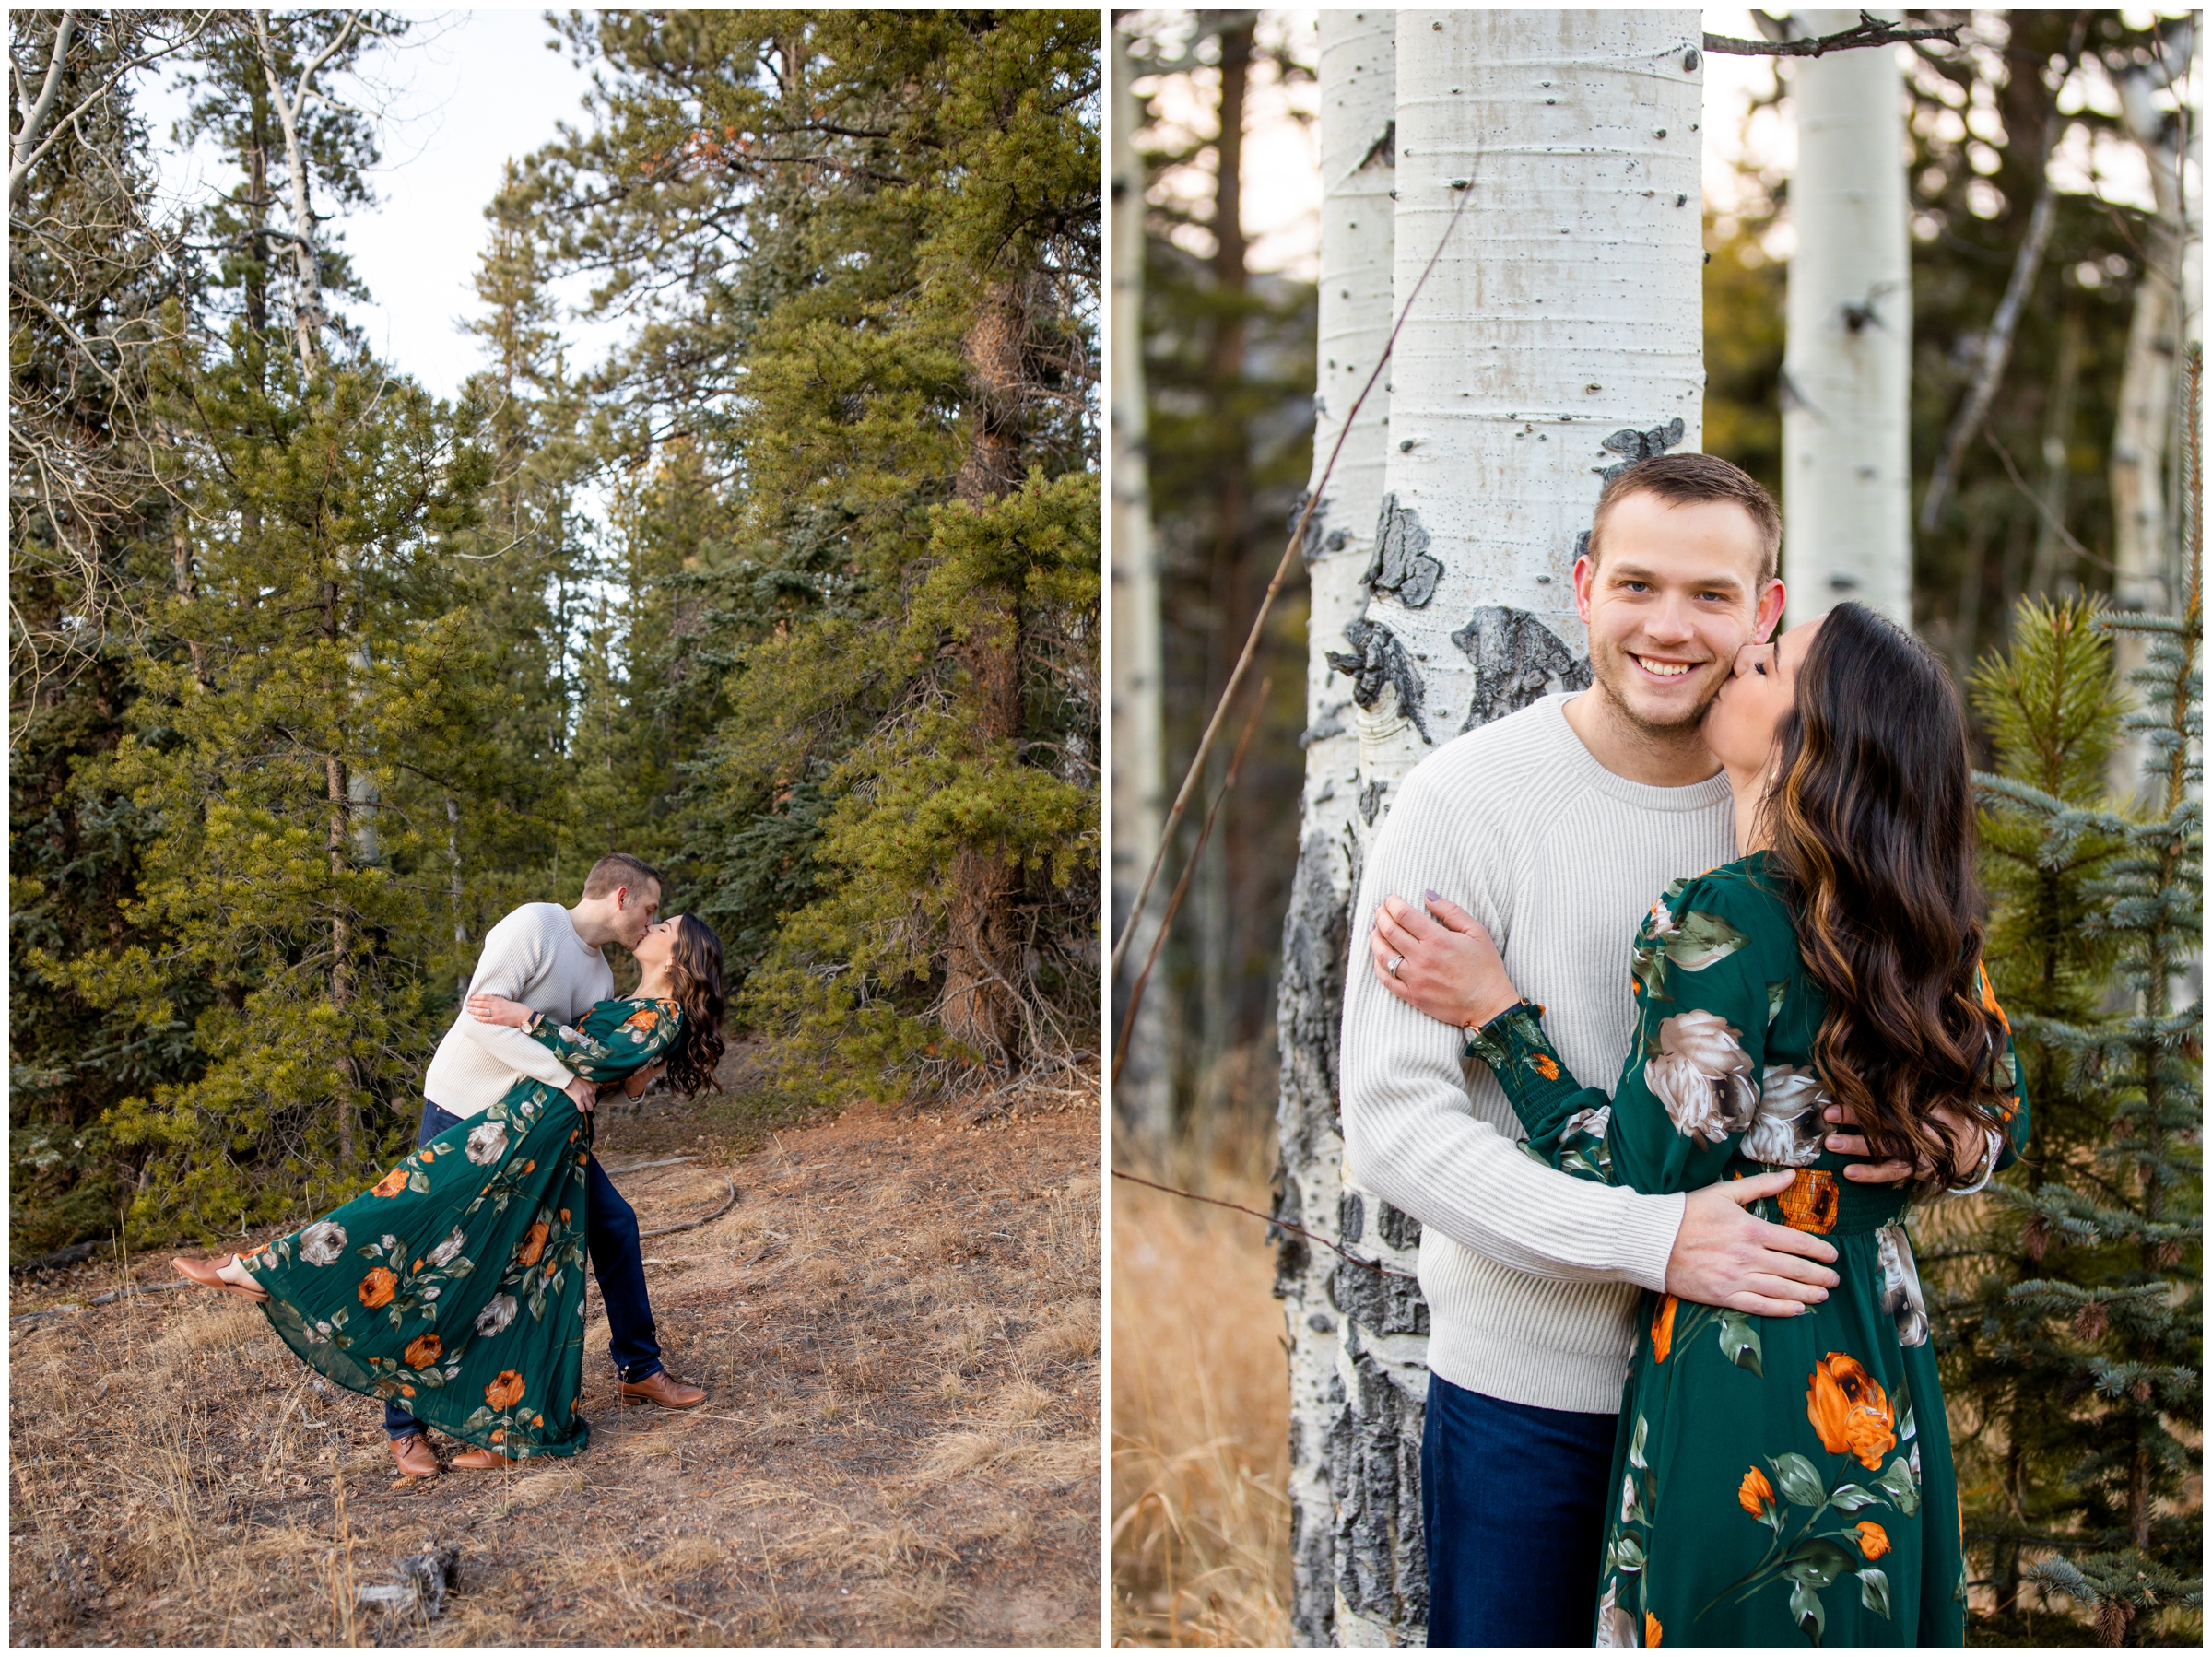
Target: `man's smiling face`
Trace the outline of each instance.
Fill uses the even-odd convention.
[[[1617,499],[1604,519],[1597,558],[1578,560],[1574,573],[1579,608],[1588,626],[1594,687],[1634,725],[1654,734],[1677,734],[1696,723],[1728,676],[1743,644],[1770,634],[1783,608],[1781,583],[1759,579],[1763,550],[1758,527],[1746,509],[1732,501],[1666,502],[1653,493],[1637,492]]]

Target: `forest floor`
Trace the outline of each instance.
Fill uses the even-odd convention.
[[[1263,1220],[1119,1181],[1113,1182],[1112,1555],[1115,1644],[1284,1646],[1289,1645],[1288,1383],[1283,1357],[1283,1307],[1272,1295],[1275,1259]],[[1182,1142],[1163,1151],[1118,1142],[1113,1166],[1164,1183],[1268,1211],[1275,1149],[1272,1123],[1231,1122],[1208,1144]]]
[[[501,1472],[398,1480],[374,1403],[325,1383],[295,1361],[252,1302],[195,1289],[85,1305],[124,1278],[149,1287],[170,1279],[165,1255],[17,1280],[10,1312],[76,1302],[84,1309],[10,1327],[10,1639],[15,1645],[571,1644],[1098,1644],[1100,1636],[1100,1177],[1096,1108],[1057,1100],[974,1123],[967,1112],[857,1108],[807,1124],[769,1127],[736,1093],[665,1100],[602,1122],[599,1149],[649,1231],[735,1205],[711,1224],[644,1243],[649,1283],[668,1369],[711,1391],[698,1410],[618,1409],[594,1285],[582,1407],[594,1439],[582,1457]],[[455,1590],[434,1622],[357,1601],[357,1588],[396,1581],[395,1558],[450,1543],[462,1549]]]

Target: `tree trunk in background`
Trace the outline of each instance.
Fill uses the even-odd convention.
[[[1805,621],[1853,599],[1908,627],[1912,622],[1909,390],[1912,328],[1903,87],[1890,48],[1798,60],[1791,71],[1800,155],[1788,196],[1798,245],[1788,264],[1786,376],[1793,396],[1784,400],[1783,476],[1789,621]],[[1818,10],[1795,14],[1803,33],[1822,37],[1857,25],[1857,12]]]
[[[1159,584],[1148,487],[1143,335],[1143,276],[1146,244],[1144,174],[1133,140],[1139,116],[1125,35],[1115,29],[1109,43],[1112,105],[1109,123],[1113,263],[1110,291],[1111,411],[1110,601],[1112,607],[1112,812],[1111,863],[1112,934],[1124,927],[1163,828],[1165,798]],[[1139,1010],[1113,1100],[1120,1122],[1157,1142],[1173,1128],[1168,1020],[1173,999],[1156,985]],[[1130,988],[1148,952],[1166,894],[1152,897],[1113,992],[1108,1051],[1117,1041]]]
[[[1310,586],[1307,755],[1297,869],[1285,928],[1277,1014],[1280,1056],[1278,1216],[1324,1237],[1339,1227],[1342,1147],[1337,1113],[1337,1050],[1351,902],[1358,876],[1353,819],[1359,781],[1359,747],[1350,681],[1332,673],[1326,657],[1361,614],[1387,454],[1389,397],[1385,380],[1369,394],[1325,488],[1320,475],[1368,377],[1382,356],[1392,322],[1395,13],[1322,11],[1319,23],[1319,154],[1323,186],[1312,488],[1320,490],[1302,550]],[[1303,1645],[1329,1644],[1335,1622],[1335,1532],[1330,1485],[1330,1423],[1342,1408],[1337,1319],[1330,1291],[1335,1256],[1285,1233],[1276,1287],[1285,1303],[1291,1404],[1290,1474],[1295,1636]]]
[[[2147,266],[2137,282],[2108,471],[2115,535],[2113,600],[2118,608],[2170,612],[2178,594],[2178,537],[2171,509],[2169,457],[2177,427],[2176,370],[2183,345],[2202,336],[2201,206],[2183,189],[2183,162],[2178,136],[2150,100],[2164,76],[2142,71],[2120,78],[2123,120],[2148,165],[2158,223],[2145,249]],[[2108,776],[2115,795],[2133,797],[2148,766],[2141,734],[2124,732],[2113,750]],[[2147,646],[2141,635],[2123,632],[2115,637],[2115,667],[2124,676],[2147,661]],[[2195,42],[2192,32],[2177,70],[2184,74]],[[2199,135],[2188,131],[2190,159],[2201,149]]]
[[[1019,950],[1012,905],[1017,876],[1004,858],[971,849],[955,857],[947,911],[948,936],[942,1020],[947,1032],[993,1064],[1011,1068],[1016,1063],[1018,1001],[1013,987]],[[971,422],[969,450],[954,483],[955,499],[985,509],[1019,484],[1019,429],[1023,376],[1022,351],[1030,321],[1022,283],[1005,277],[990,285],[962,343],[969,373]],[[961,651],[974,734],[987,742],[1013,741],[1020,735],[1018,623],[1009,601],[988,602],[980,594],[981,607]]]
[[[1241,220],[1242,194],[1241,138],[1256,13],[1223,17],[1218,35],[1219,66],[1212,275],[1217,301],[1207,362],[1221,441],[1214,458],[1213,540],[1208,585],[1213,617],[1208,647],[1206,707],[1218,702],[1249,629],[1252,602],[1246,531],[1251,498],[1247,411],[1239,393],[1244,371],[1246,333],[1241,306],[1247,289],[1246,244]],[[1233,1042],[1231,979],[1234,974],[1228,846],[1238,840],[1239,799],[1233,794],[1224,800],[1215,830],[1202,850],[1192,893],[1198,967],[1199,1023],[1190,1109],[1194,1121],[1218,1110],[1221,1063]],[[1208,799],[1222,787],[1229,755],[1223,744],[1209,758],[1206,785]]]
[[[1401,334],[1393,366],[1384,491],[1361,609],[1331,664],[1352,676],[1359,754],[1354,843],[1371,838],[1398,778],[1436,746],[1589,674],[1569,577],[1606,468],[1699,442],[1701,395],[1700,17],[1695,10],[1413,12],[1397,13],[1394,307],[1403,308],[1465,193],[1468,206]],[[1425,1306],[1408,1290],[1347,1265],[1331,1282],[1333,1320],[1339,1346],[1327,1420],[1294,1419],[1294,1444],[1326,1438],[1333,1516],[1334,1639],[1341,1644],[1409,1643],[1424,1638],[1427,1604],[1418,1451],[1427,1389]],[[1339,1240],[1366,1258],[1413,1270],[1419,1228],[1397,1211],[1347,1187],[1339,1205]],[[1314,1561],[1300,1557],[1299,1605],[1312,1604]],[[1346,950],[1357,955],[1357,917],[1347,917]],[[1309,1176],[1292,1161],[1287,1185]]]

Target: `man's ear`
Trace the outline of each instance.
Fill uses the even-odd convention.
[[[1590,619],[1591,599],[1594,579],[1594,567],[1589,555],[1585,553],[1578,557],[1572,570],[1572,580],[1578,614],[1586,626]]]
[[[1786,600],[1786,587],[1779,578],[1770,581],[1760,593],[1756,614],[1752,642],[1767,642],[1781,621]]]

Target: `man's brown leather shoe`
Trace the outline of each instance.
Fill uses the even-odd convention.
[[[676,1381],[665,1369],[636,1382],[620,1382],[619,1393],[623,1404],[649,1403],[671,1409],[688,1409],[701,1404],[707,1396],[705,1389]]]
[[[394,1460],[402,1475],[413,1477],[429,1477],[439,1475],[441,1468],[435,1453],[426,1437],[419,1433],[411,1433],[390,1441],[390,1450]]]

